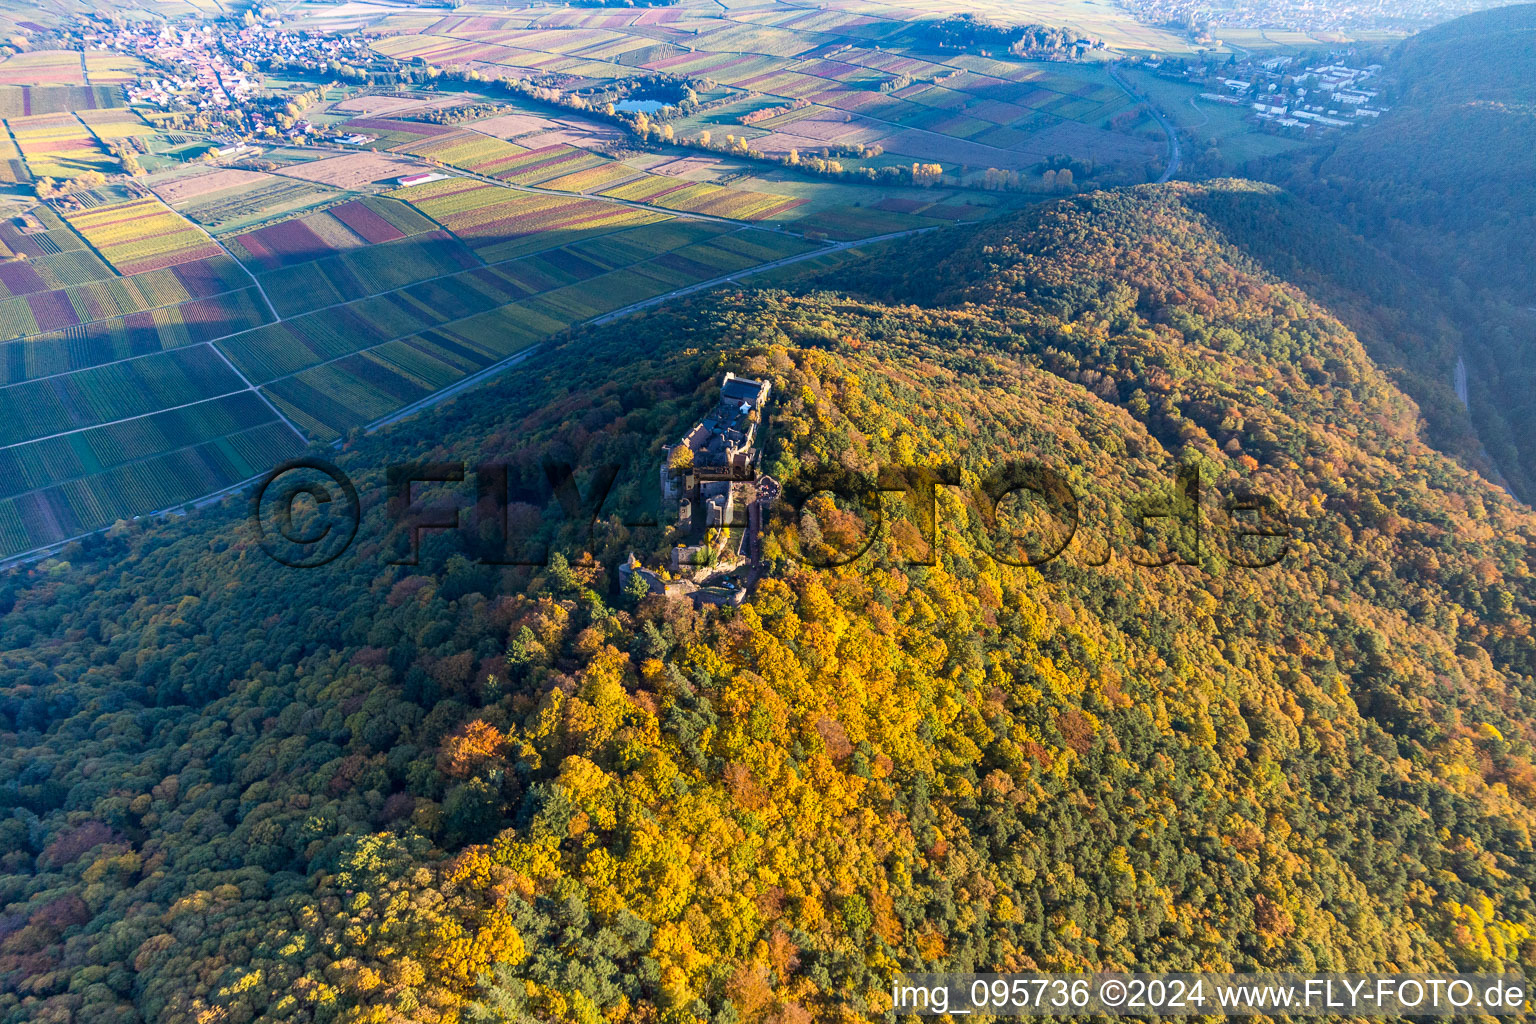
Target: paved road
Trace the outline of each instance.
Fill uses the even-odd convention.
[[[1168,165],[1156,183],[1166,183],[1178,172],[1181,162],[1181,148],[1175,127],[1154,103],[1147,97],[1137,92],[1121,75],[1117,63],[1111,63],[1108,67],[1109,74],[1122,89],[1135,100],[1144,103],[1163,129],[1168,141]]]

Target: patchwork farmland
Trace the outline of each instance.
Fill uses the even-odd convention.
[[[984,173],[1016,173],[1063,153],[1135,172],[1161,149],[1102,65],[910,50],[911,10],[867,0],[838,0],[822,9],[684,0],[667,9],[494,8],[416,9],[353,5],[375,52],[452,73],[452,86],[420,82],[390,88],[286,83],[302,100],[305,137],[250,133],[237,147],[185,117],[127,100],[144,61],[123,53],[36,50],[0,59],[0,183],[39,195],[0,216],[0,560],[236,488],[285,458],[387,421],[581,323],[787,260],[831,267],[864,239],[992,217],[1032,198],[979,186]],[[668,118],[666,139],[692,146],[636,145],[625,129],[592,113],[478,86],[469,74],[557,81],[566,91],[650,75],[690,76],[706,94],[700,107]],[[858,174],[839,178],[763,156],[842,161]],[[296,25],[339,12],[300,1],[288,15]],[[919,181],[917,161],[942,168]]]
[[[476,71],[485,76],[558,76],[564,88],[591,88],[653,73],[707,80],[718,87],[706,109],[671,123],[679,137],[732,134],[763,154],[812,153],[829,147],[873,149],[890,159],[940,162],[948,168],[1023,170],[1059,152],[1102,163],[1141,164],[1156,158],[1160,144],[1155,128],[1143,123],[1140,130],[1116,120],[1136,105],[1097,62],[1030,61],[1009,55],[915,50],[912,26],[933,9],[843,0],[815,12],[772,4],[722,7],[700,3],[618,12],[608,9],[534,8],[515,11],[464,6],[422,28],[418,15],[383,15],[372,24],[378,52],[398,59]],[[1122,36],[1138,31],[1128,16],[1114,25]]]
[[[819,244],[799,236],[568,192],[531,190],[459,176],[379,193],[346,192],[280,175],[211,168],[170,174],[127,201],[41,204],[20,219],[0,221],[0,245],[13,257],[0,262],[0,495],[0,557],[16,555],[233,487],[315,442],[334,441],[521,352],[576,323],[753,266],[817,251]],[[324,190],[323,206],[245,227],[264,202],[282,208],[290,183]]]
[[[5,124],[32,176],[36,178],[72,178],[91,171],[104,173],[113,169],[115,164],[90,129],[73,113],[56,113],[5,118]]]
[[[94,209],[69,215],[65,218],[97,252],[121,274],[130,275],[212,257],[220,253],[220,247],[202,231],[156,199],[146,198],[127,203]]]

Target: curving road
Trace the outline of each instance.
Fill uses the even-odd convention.
[[[1157,179],[1157,183],[1166,183],[1178,172],[1181,162],[1181,148],[1175,127],[1154,103],[1147,97],[1137,92],[1120,74],[1118,62],[1111,62],[1107,69],[1110,76],[1131,98],[1146,105],[1149,111],[1163,129],[1168,142],[1168,164],[1162,175]]]

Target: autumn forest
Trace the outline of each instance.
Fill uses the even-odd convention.
[[[1493,294],[1426,292],[1406,276],[1431,220],[1374,221],[1369,203],[1327,199],[1322,164],[1271,166],[1269,177],[1144,185],[1051,198],[997,221],[941,229],[677,299],[605,325],[572,328],[499,379],[389,428],[316,448],[355,480],[364,512],[355,543],[332,563],[302,570],[274,562],[253,534],[241,494],[174,520],[126,522],[0,578],[0,1023],[796,1024],[891,1020],[891,975],[905,971],[1536,971],[1536,522],[1519,416],[1469,413],[1437,372],[1457,309],[1487,313],[1458,338],[1495,366],[1508,304]],[[678,600],[620,582],[629,555],[657,564],[670,547],[656,481],[664,449],[715,406],[725,371],[772,383],[762,468],[791,491],[834,474],[870,485],[944,466],[931,506],[885,485],[878,531],[859,500],[781,501],[750,594],[739,606]],[[550,551],[541,564],[496,565],[468,531],[425,533],[416,564],[398,564],[413,538],[389,512],[389,465],[453,462],[504,464],[514,486],[537,489],[551,460],[570,466],[580,495],[611,465],[621,468],[593,518],[524,509],[517,527]],[[1049,561],[1005,557],[1001,534],[1048,535],[1046,517],[973,500],[987,479],[1022,459],[1071,486],[1080,525]],[[1256,494],[1284,535],[1255,560],[1230,498]],[[841,565],[806,552],[863,551]]]

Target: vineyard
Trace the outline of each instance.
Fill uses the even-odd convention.
[[[633,180],[602,190],[599,195],[680,211],[748,221],[776,218],[803,204],[805,200],[797,198],[725,187],[701,182],[693,182],[665,175],[647,174]]]
[[[225,244],[234,255],[254,270],[272,270],[321,258],[354,247],[366,244],[364,240],[335,217],[323,212],[302,218],[283,221],[226,239]]]
[[[84,53],[85,73],[91,85],[99,87],[131,83],[146,67],[145,63],[134,56],[107,51],[90,50]]]
[[[0,243],[7,251],[6,256],[20,256],[29,260],[87,248],[83,240],[56,214],[47,206],[37,206],[19,217],[0,219]]]
[[[8,132],[0,131],[0,183],[24,183],[30,180],[21,152]]]
[[[15,53],[0,62],[0,85],[37,86],[85,86],[82,53],[77,51],[44,49]]]
[[[115,169],[116,163],[101,147],[92,132],[72,113],[9,117],[5,122],[19,149],[32,176],[67,180],[91,171],[105,173]]]
[[[235,256],[256,272],[270,272],[317,260],[323,260],[355,249],[402,239],[408,235],[433,231],[435,227],[431,220],[400,203],[378,197],[366,197],[296,219],[285,220],[224,239],[225,244]],[[409,257],[409,250],[391,249],[392,253]]]
[[[233,262],[220,253],[215,258],[152,270],[130,277],[109,277],[51,290],[32,290],[0,300],[0,338],[16,339],[68,329],[78,324],[114,318],[209,297],[246,286],[250,282]],[[7,265],[0,272],[20,286],[36,282],[26,280],[30,265],[13,270]],[[94,269],[86,253],[69,253],[54,259],[73,258],[70,264],[83,273]]]
[[[247,391],[172,410],[0,449],[0,499],[86,476],[183,447],[204,443],[276,418],[255,393]]]
[[[720,275],[809,250],[814,246],[790,235],[727,228],[708,223],[658,220],[488,266],[479,266],[264,326],[218,342],[219,349],[299,426],[314,437],[335,438],[504,358],[571,324]],[[569,200],[519,194],[477,183],[432,182],[405,190],[438,217],[501,217],[495,201],[509,195],[535,205],[522,207],[525,216],[557,216]],[[347,252],[337,259],[354,259],[403,245],[399,243]],[[330,262],[304,265],[307,273]]]
[[[436,280],[409,285],[392,294],[380,295],[271,324],[218,343],[220,348],[251,381],[261,384],[340,357],[515,302],[541,289],[513,265],[505,267],[479,267]],[[571,281],[571,277],[557,274],[543,276],[544,288]]]
[[[263,403],[252,414],[267,420],[218,438],[105,469],[100,472],[0,500],[0,553],[17,553],[79,535],[151,512],[173,507],[256,476],[272,466],[301,453],[305,445],[289,427],[276,419]]]
[[[500,176],[507,168],[515,166],[518,160],[527,152],[526,148],[493,137],[470,131],[460,131],[400,147],[400,151],[424,158],[436,163],[444,164],[487,176]]]
[[[247,289],[84,325],[0,344],[0,384],[15,383],[193,345],[254,328],[269,319],[267,308],[254,288]]]
[[[370,196],[337,206],[328,212],[371,245],[386,242],[410,235],[433,230],[434,226],[431,221],[423,217],[404,204],[386,199]]]
[[[216,179],[208,183],[224,186],[208,191],[197,191],[178,204],[181,213],[212,231],[290,215],[337,199],[340,195],[334,190],[317,184],[262,175],[252,178],[243,177],[249,172],[218,172],[204,177]],[[231,174],[226,186],[218,179],[225,174]],[[188,193],[197,186],[190,182],[184,188]]]
[[[371,137],[375,140],[367,145],[372,149],[403,148],[425,140],[455,133],[459,130],[448,126],[384,118],[361,117],[353,119],[345,124],[344,129],[350,132]]]
[[[609,166],[613,162],[606,158],[577,147],[561,144],[556,144],[526,151],[504,162],[494,176],[515,184],[532,185],[588,169]]]
[[[439,230],[381,245],[358,248],[328,258],[259,275],[261,281],[279,314],[285,317],[399,288],[410,283],[480,265],[480,261],[463,243]]]
[[[694,137],[726,127],[762,154],[814,153],[835,147],[887,154],[899,161],[939,162],[948,172],[971,173],[990,167],[1021,170],[1064,150],[1095,162],[1139,165],[1155,155],[1157,143],[1111,122],[1134,104],[1097,62],[1043,61],[1015,57],[1004,48],[991,55],[913,48],[912,25],[934,13],[920,5],[898,4],[876,21],[835,5],[813,12],[786,12],[769,5],[753,9],[749,24],[735,18],[690,20],[674,26],[640,10],[533,9],[517,20],[449,14],[427,27],[416,14],[382,17],[376,47],[380,52],[441,67],[478,65],[517,77],[559,75],[567,89],[612,86],[634,76],[654,73],[709,80],[718,85],[717,100],[704,110],[669,121],[679,136]]]
[[[874,236],[925,226],[935,226],[939,221],[888,211],[858,206],[830,206],[818,210],[804,218],[799,226],[834,240],[843,240]]]
[[[124,108],[110,108],[99,110],[83,110],[78,112],[78,117],[98,140],[104,143],[126,138],[140,138],[153,136],[156,130],[132,110]]]
[[[69,286],[112,277],[114,272],[92,251],[82,248],[29,259],[0,262],[0,299],[43,291],[65,288]]]
[[[566,174],[540,183],[542,188],[580,193],[587,193],[611,186],[620,181],[624,181],[635,176],[636,172],[623,164],[609,163]]]
[[[690,183],[681,189],[668,191],[653,202],[664,208],[741,220],[757,221],[777,217],[803,204],[806,200],[769,194],[729,189],[703,183]]]
[[[162,204],[158,199],[145,198],[67,215],[66,219],[96,251],[123,274],[128,275],[221,255],[222,250],[205,232]]]
[[[408,187],[389,194],[412,204],[471,245],[486,262],[495,262],[573,241],[578,238],[660,220],[664,216],[583,198],[528,194],[465,179],[450,179]]]
[[[146,414],[242,390],[244,385],[219,355],[202,345],[74,372],[68,375],[24,382],[0,388],[0,446],[8,446],[64,432]]]
[[[661,175],[645,175],[634,180],[602,190],[601,195],[633,202],[654,203],[667,194],[690,187],[691,183],[682,179]]]
[[[175,165],[142,178],[149,194],[123,200],[124,188],[98,188],[0,220],[0,553],[11,553],[170,507],[248,478],[311,441],[333,440],[458,382],[582,321],[701,282],[815,248],[799,237],[676,215],[664,208],[742,221],[780,216],[802,199],[651,173],[565,142],[572,124],[531,118],[526,147],[476,131],[367,115],[342,123],[375,139],[358,156],[236,166]],[[13,114],[18,174],[23,160],[105,159],[104,146],[156,133],[134,110],[91,102],[72,115]],[[335,186],[420,170],[427,160],[509,183],[457,176],[374,194]],[[633,195],[658,209],[611,201]]]
[[[314,436],[331,439],[367,423],[525,348],[568,323],[542,315],[517,303],[493,308],[475,318],[392,341],[275,380],[262,388],[286,414]]]
[[[123,103],[122,90],[119,86],[41,85],[0,85],[0,117],[17,118],[34,115],[80,113],[121,107]]]

